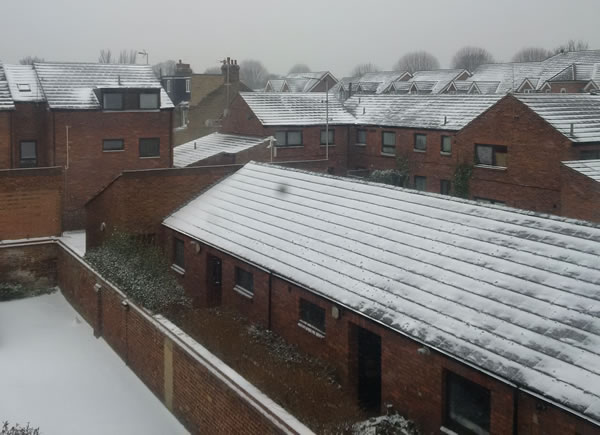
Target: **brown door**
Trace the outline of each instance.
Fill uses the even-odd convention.
[[[207,255],[207,304],[209,307],[221,305],[222,279],[222,268],[221,259],[212,255]]]

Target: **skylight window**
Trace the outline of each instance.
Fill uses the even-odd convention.
[[[19,83],[18,85],[17,83],[17,87],[20,92],[31,92],[31,88],[29,84],[23,83]]]

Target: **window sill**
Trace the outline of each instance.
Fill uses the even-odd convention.
[[[233,288],[234,291],[245,297],[249,299],[253,299],[253,292],[250,291],[238,285],[235,285]]]
[[[417,149],[413,148],[413,151],[419,153],[426,153],[426,150]]]
[[[119,149],[121,150],[103,150],[103,153],[115,153],[122,152],[126,151],[123,149]]]
[[[442,156],[446,156],[448,157],[452,155],[452,153],[450,152],[442,152],[444,151],[440,152],[441,157]]]
[[[316,328],[312,325],[302,320],[298,321],[298,326],[306,331],[310,333],[318,338],[324,338],[326,334],[322,331]]]
[[[366,147],[367,144],[365,143],[356,143],[354,144],[355,146]]]
[[[160,159],[160,156],[148,156],[146,157],[138,157],[141,159]]]
[[[388,157],[396,157],[396,154],[380,152],[381,156]]]
[[[444,426],[441,426],[440,428],[440,432],[447,435],[458,435],[458,433]]]
[[[304,148],[304,145],[276,145],[276,148],[279,149],[291,149]]]
[[[321,148],[325,148],[330,147],[328,148],[335,147],[335,144],[331,144],[325,145],[327,144],[321,144],[320,146]]]
[[[178,274],[182,276],[186,275],[185,274],[185,269],[175,264],[172,264],[170,268]]]
[[[477,164],[473,166],[476,168],[489,169],[501,171],[506,171],[507,168],[506,167],[487,165]]]

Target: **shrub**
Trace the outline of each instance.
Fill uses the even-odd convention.
[[[180,286],[170,270],[170,265],[160,249],[154,245],[137,239],[130,235],[116,232],[102,246],[87,252],[85,258],[102,276],[113,283],[135,302],[153,311],[163,311],[172,305],[188,305],[190,301],[185,297],[184,289]]]
[[[398,186],[405,186],[406,181],[407,177],[403,172],[393,169],[388,170],[375,170],[368,176],[368,180],[370,181],[387,184]]]
[[[6,420],[2,425],[0,429],[0,435],[41,435],[39,428],[30,427],[29,423],[25,426],[21,426],[18,424],[9,426],[9,424]]]

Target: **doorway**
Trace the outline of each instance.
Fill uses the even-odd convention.
[[[381,337],[361,327],[357,327],[357,339],[358,347],[357,351],[358,363],[358,397],[360,405],[366,410],[379,413],[381,408]]]
[[[207,281],[206,285],[207,291],[207,306],[212,307],[221,305],[222,283],[222,264],[221,259],[215,256],[208,254],[207,257]]]

